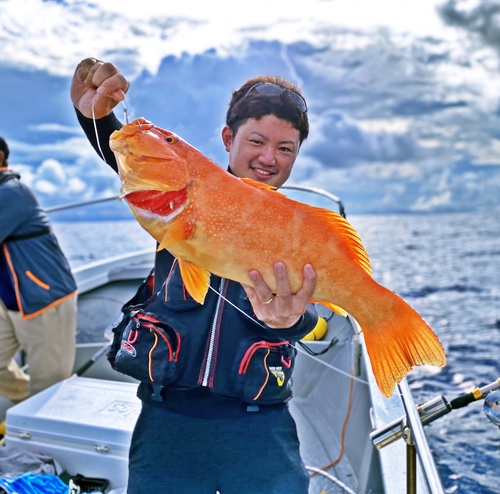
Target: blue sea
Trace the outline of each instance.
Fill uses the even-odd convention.
[[[447,355],[447,365],[441,369],[426,367],[413,370],[408,379],[416,403],[422,403],[442,394],[449,400],[500,378],[500,215],[473,214],[415,215],[348,215],[348,219],[358,231],[370,256],[375,279],[400,295],[420,313],[440,338]],[[453,411],[425,428],[446,493],[467,494],[500,494],[500,429],[491,423],[484,414],[482,400],[461,409]],[[154,242],[134,221],[54,222],[54,229],[70,262],[73,267],[140,248],[154,247]]]

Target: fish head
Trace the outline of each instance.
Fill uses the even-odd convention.
[[[119,131],[114,131],[110,138],[110,148],[114,152],[117,162],[119,175],[122,181],[120,196],[126,200],[133,213],[144,228],[152,233],[150,224],[154,225],[167,223],[180,214],[187,204],[188,198],[188,188],[192,180],[188,170],[187,163],[193,148],[179,137],[171,132],[160,128],[143,118],[139,118],[121,127]]]
[[[142,118],[139,118],[125,125],[118,131],[113,132],[110,138],[110,148],[114,152],[117,162],[119,175],[123,183],[122,195],[134,190],[144,190],[146,183],[164,190],[180,189],[190,180],[187,165],[187,157],[191,152],[191,146],[173,133],[163,129]]]

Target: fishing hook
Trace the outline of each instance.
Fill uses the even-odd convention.
[[[97,96],[97,92],[92,100],[92,116],[94,128],[97,144],[102,160],[107,163],[104,154],[100,145],[100,142],[96,123],[95,112],[95,101],[98,95]],[[124,100],[122,102],[124,109],[124,118],[127,124],[129,123],[128,114],[128,110]],[[139,126],[140,128],[140,123]]]

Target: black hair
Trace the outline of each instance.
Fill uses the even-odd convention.
[[[9,149],[7,144],[5,140],[1,137],[0,138],[0,152],[1,150],[4,154],[4,162],[3,166],[7,166],[7,161],[9,154]]]
[[[299,131],[300,144],[307,138],[309,131],[309,124],[307,115],[307,111],[301,111],[294,99],[290,97],[290,91],[298,94],[302,96],[300,89],[295,85],[280,76],[261,76],[247,80],[238,90],[233,92],[226,116],[226,124],[231,130],[234,137],[239,127],[245,123],[249,118],[253,118],[257,120],[267,115],[275,115],[277,118],[288,121]],[[256,91],[248,91],[254,86],[259,83],[270,83],[278,85],[285,89],[280,95],[274,95],[260,94]]]

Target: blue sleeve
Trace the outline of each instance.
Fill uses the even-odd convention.
[[[14,183],[14,179],[6,183],[0,187],[0,220],[0,243],[3,243],[5,239],[22,227],[30,216],[32,212],[32,197],[27,197],[24,192],[24,188]]]

